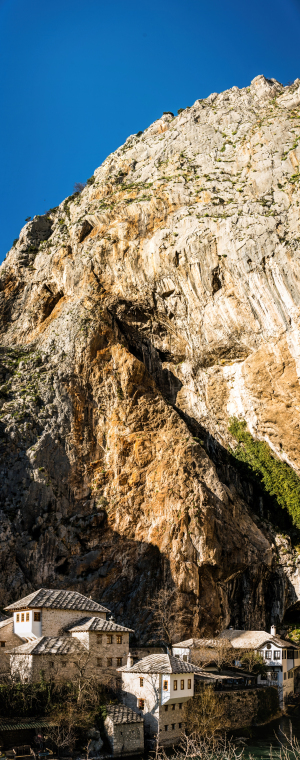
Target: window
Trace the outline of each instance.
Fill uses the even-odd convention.
[[[181,690],[184,690],[184,682],[183,678],[180,682],[180,686]]]
[[[112,667],[112,658],[107,658],[107,665],[108,667]]]
[[[142,676],[140,679],[140,687],[143,687],[144,684],[144,680]]]
[[[172,706],[172,710],[174,711],[176,706],[175,705],[174,703]]]
[[[166,725],[164,727],[166,733],[168,730],[168,725]]]
[[[191,685],[192,685],[191,679],[188,679],[188,689],[191,689]]]
[[[102,644],[102,635],[97,634],[97,644],[99,644],[97,645]]]
[[[5,647],[5,641],[1,641],[0,644],[1,648]]]
[[[24,622],[25,618],[25,613],[21,613],[21,622]]]
[[[175,730],[175,724],[172,724],[172,730]]]
[[[168,691],[168,680],[164,680],[163,683],[163,689],[164,691]]]
[[[286,680],[287,676],[287,674],[285,671],[283,675],[284,680]]]
[[[98,656],[97,661],[97,667],[102,667],[102,658],[99,658]]]
[[[281,650],[274,650],[274,660],[280,660],[281,658]]]
[[[34,620],[35,622],[39,622],[41,618],[41,616],[40,612],[34,612]]]
[[[62,661],[61,664],[61,665],[63,668],[66,667],[67,664],[66,661]]]
[[[177,725],[179,725],[179,729],[183,728],[182,727],[182,723],[181,722]]]
[[[177,680],[174,680],[173,685],[174,692],[175,691],[177,691]]]
[[[299,650],[295,650],[294,653],[294,657],[295,659],[299,659]]]
[[[121,667],[122,665],[122,657],[117,657],[117,667]]]
[[[265,659],[267,659],[271,660],[272,656],[272,652],[267,650],[265,652]]]
[[[183,661],[186,661],[187,663],[188,657],[187,655],[183,655]]]
[[[29,612],[26,612],[26,620],[28,623],[29,619]]]
[[[282,653],[282,659],[286,659],[286,650],[283,650]]]
[[[179,709],[182,709],[182,704],[184,703],[179,703]]]
[[[117,635],[117,644],[122,644],[122,635]]]
[[[18,623],[20,619],[20,615],[18,614],[16,614],[16,622]]]
[[[139,699],[138,702],[138,708],[142,710],[144,710],[144,708],[145,700],[143,699]]]
[[[113,642],[113,636],[111,635],[107,635],[107,644],[112,644]]]
[[[50,661],[49,666],[50,664],[50,668],[54,668],[54,661]]]
[[[271,680],[273,681],[277,681],[278,679],[278,673],[276,672],[272,672],[271,675]]]
[[[165,708],[165,712],[169,711],[168,710],[168,705],[166,705]]]

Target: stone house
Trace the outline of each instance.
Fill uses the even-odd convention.
[[[10,656],[10,668],[13,676],[25,682],[39,679],[42,672],[45,677],[60,680],[73,678],[80,673],[88,677],[92,675],[107,683],[117,678],[117,669],[125,664],[129,650],[129,635],[133,630],[106,619],[107,609],[90,599],[76,592],[42,589],[18,601],[7,609],[13,608],[14,612],[12,631],[17,640],[17,645],[10,648],[7,652]]]
[[[155,654],[144,658],[133,665],[133,659],[129,654],[127,666],[120,669],[122,677],[122,695],[123,703],[144,717],[145,725],[145,734],[152,739],[158,738],[160,745],[171,746],[178,742],[184,729],[184,705],[194,694],[194,674],[202,672],[196,666],[178,659],[168,654]]]
[[[14,632],[14,617],[9,618],[5,619],[0,622],[0,673],[8,672],[10,663],[9,662],[9,657],[7,657],[7,652],[10,648],[19,646],[25,641]]]
[[[113,755],[118,756],[141,754],[144,752],[144,720],[143,716],[122,704],[106,705],[107,715],[104,722],[105,732]]]

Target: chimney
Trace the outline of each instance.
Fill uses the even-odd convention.
[[[133,665],[133,657],[131,653],[129,651],[127,659],[127,668],[131,668]]]
[[[271,635],[274,636],[276,635],[276,626],[274,625],[272,625],[270,631]]]

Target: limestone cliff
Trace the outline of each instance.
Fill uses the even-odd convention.
[[[133,135],[97,169],[84,190],[64,200],[60,206],[26,224],[2,266],[0,288],[1,374],[1,601],[6,602],[41,585],[74,588],[99,598],[146,640],[149,633],[144,599],[165,581],[177,585],[186,614],[186,633],[209,632],[229,625],[264,627],[283,618],[286,609],[300,598],[298,559],[287,538],[276,536],[260,494],[234,468],[226,449],[234,444],[227,427],[231,415],[244,419],[255,438],[267,441],[276,456],[300,472],[299,411],[300,332],[300,219],[299,214],[300,80],[287,87],[259,75],[246,90],[235,87],[219,95],[215,93],[174,117],[167,112],[142,134]]]

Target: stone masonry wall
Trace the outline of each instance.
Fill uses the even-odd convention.
[[[185,703],[173,703],[175,704],[164,705],[159,708],[159,744],[165,746],[171,746],[179,742],[185,727]]]
[[[97,617],[102,619],[106,619],[106,613],[96,612],[86,612],[83,610],[67,610],[43,608],[41,614],[42,631],[41,636],[57,636],[62,628],[71,624],[74,620],[74,625],[79,620],[85,617]]]
[[[272,687],[268,687],[264,689],[253,689],[249,690],[220,693],[220,698],[225,709],[225,716],[226,727],[231,729],[244,727],[255,723],[262,723],[271,719],[271,717],[277,713],[279,709],[278,692],[276,688]]]
[[[105,721],[105,727],[113,755],[124,755],[124,753],[144,752],[144,727],[143,723],[128,723],[114,724],[108,716]]]
[[[0,628],[0,673],[8,671],[10,667],[10,659],[8,653],[9,650],[15,647],[19,646],[24,643],[22,639],[14,633],[13,628],[13,620],[6,625]]]

